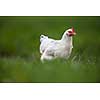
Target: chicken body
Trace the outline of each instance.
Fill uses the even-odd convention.
[[[56,40],[46,37],[48,36],[41,35],[40,40],[41,44],[40,45],[41,61],[43,62],[45,60],[51,60],[57,58],[62,58],[67,59],[70,55],[73,47],[72,42],[72,36],[67,35],[67,31],[66,30],[61,39],[62,40]]]

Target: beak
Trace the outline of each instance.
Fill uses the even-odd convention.
[[[73,35],[76,35],[76,32],[74,32]]]

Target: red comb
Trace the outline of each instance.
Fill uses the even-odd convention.
[[[73,26],[72,28],[72,32],[75,32]]]

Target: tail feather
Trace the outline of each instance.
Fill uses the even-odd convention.
[[[42,40],[49,38],[47,36],[43,35],[41,35],[40,38],[40,42],[44,41]]]

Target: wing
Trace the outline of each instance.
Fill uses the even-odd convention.
[[[47,56],[51,56],[54,57],[54,49],[52,47],[48,47],[45,51],[45,52]]]

